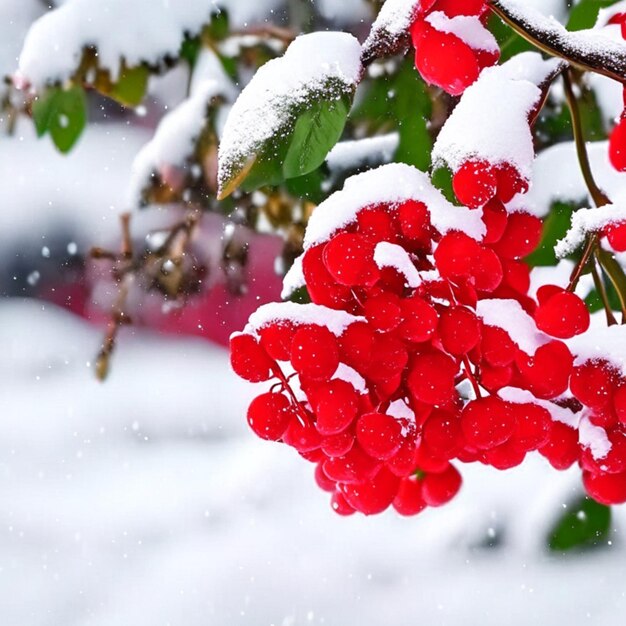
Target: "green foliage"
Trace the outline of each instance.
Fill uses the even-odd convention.
[[[548,543],[550,550],[560,552],[575,550],[596,548],[605,544],[610,532],[611,518],[611,509],[586,497],[582,497],[567,508],[565,513],[557,522],[549,534]]]
[[[615,4],[618,0],[580,0],[571,10],[567,26],[568,30],[576,31],[593,27],[597,20],[599,10]]]
[[[551,207],[550,211],[544,222],[542,235],[542,239],[538,248],[525,260],[532,266],[553,266],[557,264],[558,260],[553,249],[557,242],[565,236],[570,226],[572,213],[579,207],[570,203],[555,202]]]
[[[310,173],[322,164],[327,154],[339,140],[345,125],[350,107],[350,101],[345,95],[335,100],[320,100],[313,102],[311,106],[301,114],[295,124],[293,134],[282,167],[283,174],[286,179],[299,177]]]
[[[430,166],[430,155],[432,147],[432,139],[428,130],[428,123],[432,114],[432,103],[430,95],[424,82],[414,68],[412,60],[408,57],[401,61],[397,71],[371,80],[366,84],[350,116],[353,122],[365,125],[371,135],[381,132],[390,132],[395,130],[399,133],[400,141],[394,160],[416,166],[425,172]]]
[[[431,178],[434,186],[441,191],[446,198],[453,204],[458,204],[458,200],[457,200],[453,190],[452,179],[453,181],[453,175],[451,170],[445,167],[441,167],[433,171]]]
[[[32,113],[37,133],[39,137],[49,133],[56,147],[63,153],[69,152],[78,139],[86,124],[86,98],[83,90],[77,86],[73,86],[68,89],[57,87],[51,88],[37,98],[32,107]]]
[[[146,92],[150,72],[146,66],[142,65],[132,68],[123,68],[118,78],[117,82],[113,84],[111,91],[108,95],[123,105],[132,107],[140,104],[144,97]]]

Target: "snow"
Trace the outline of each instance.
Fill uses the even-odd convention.
[[[531,33],[541,33],[541,39],[550,43],[554,48],[564,52],[573,61],[593,66],[604,73],[611,74],[616,78],[623,76],[623,66],[626,61],[626,43],[612,38],[599,29],[583,30],[570,32],[553,17],[544,15],[540,10],[521,0],[498,0],[495,4],[505,9],[508,15],[521,24]]]
[[[601,427],[592,424],[588,417],[585,416],[581,419],[579,427],[579,442],[583,448],[589,448],[594,459],[598,460],[606,457],[612,448],[612,444],[608,438],[606,431]]]
[[[571,226],[564,238],[559,241],[555,247],[555,251],[558,258],[562,258],[571,254],[584,244],[588,234],[601,231],[606,227],[614,223],[626,222],[626,206],[605,205],[604,207],[577,210],[572,214]]]
[[[540,217],[546,217],[553,202],[587,202],[590,206],[592,202],[577,160],[575,144],[568,141],[551,147],[539,153],[533,166],[532,184],[528,193],[522,196],[516,196],[508,207],[513,210],[518,206]],[[626,204],[626,173],[617,172],[611,165],[608,156],[608,141],[588,142],[587,148],[594,177],[599,186],[611,199],[614,204]]]
[[[495,38],[486,27],[482,23],[479,17],[475,16],[463,16],[461,15],[450,18],[442,11],[436,11],[429,14],[425,20],[436,30],[443,33],[453,34],[464,42],[470,47],[475,50],[481,50],[489,52],[496,52],[500,49]]]
[[[228,98],[234,90],[233,86],[209,79],[195,85],[191,96],[162,118],[151,140],[142,149],[136,157],[133,163],[128,198],[129,206],[138,206],[141,202],[142,192],[154,174],[169,167],[184,168],[193,156],[197,142],[207,122],[207,112],[212,100],[218,97]]]
[[[393,50],[406,35],[416,16],[420,6],[420,0],[386,0],[381,8],[368,36],[363,45],[364,55],[368,55],[380,46]]]
[[[566,341],[570,350],[575,357],[575,365],[579,365],[589,361],[603,360],[609,363],[624,376],[626,376],[626,327],[618,325],[606,327],[606,322],[601,316],[593,315],[591,328],[584,333]]]
[[[144,62],[156,66],[167,56],[176,58],[185,34],[196,35],[209,20],[211,11],[216,6],[209,0],[190,0],[174,2],[155,2],[151,0],[133,0],[132,4],[125,0],[70,0],[58,8],[47,13],[34,23],[26,37],[19,61],[19,74],[37,91],[51,83],[64,82],[70,78],[78,66],[85,46],[97,47],[99,68],[108,70],[114,80],[118,75],[122,58],[130,68]],[[150,16],[149,28],[144,23],[146,14]]]
[[[463,207],[457,207],[448,202],[441,193],[434,187],[426,174],[411,166],[395,162],[351,177],[346,180],[343,190],[336,192],[323,202],[314,210],[307,227],[304,243],[305,250],[329,239],[334,233],[352,223],[360,210],[366,207],[382,204],[389,205],[392,210],[407,200],[422,201],[428,208],[433,226],[442,234],[455,230],[464,232],[472,238],[479,240],[486,234],[481,211],[473,211]]]
[[[399,145],[399,135],[396,131],[383,135],[339,142],[327,155],[326,162],[331,172],[348,170],[366,165],[383,163],[392,161],[394,155]]]
[[[530,403],[542,407],[548,411],[553,421],[557,421],[575,429],[579,428],[580,419],[579,415],[568,409],[546,400],[536,398],[531,392],[523,389],[512,387],[505,387],[498,391],[499,397],[508,402],[516,404],[525,404]]]
[[[513,342],[524,352],[529,356],[533,356],[538,348],[551,341],[550,337],[537,330],[534,321],[515,299],[485,299],[478,302],[476,312],[485,325],[500,328],[507,332]]]
[[[281,298],[286,299],[288,298],[299,289],[305,287],[306,283],[303,272],[303,255],[299,255],[295,260],[283,279],[283,287],[281,293]]]
[[[578,468],[560,474],[533,453],[521,467],[503,473],[477,464],[462,467],[465,480],[461,494],[449,505],[406,520],[392,513],[372,518],[340,518],[330,511],[327,496],[314,485],[313,468],[286,447],[258,440],[245,428],[245,409],[256,389],[228,373],[227,355],[200,341],[168,341],[140,333],[124,336],[108,383],[97,385],[87,366],[101,333],[61,311],[32,302],[0,303],[0,345],[11,347],[1,351],[0,488],[4,496],[0,505],[0,596],[5,624],[24,626],[125,626],[235,624],[243,626],[275,625],[410,624],[416,617],[433,626],[468,624],[526,626],[533,623],[618,624],[626,607],[623,595],[626,570],[621,545],[566,558],[545,553],[544,540],[552,524],[581,489]],[[619,537],[626,524],[625,507],[615,507],[613,521]],[[602,580],[602,592],[590,592],[589,580]]]
[[[324,91],[328,85],[338,85],[341,93],[351,94],[360,80],[362,69],[360,59],[361,49],[358,40],[348,33],[330,32],[318,32],[297,37],[287,49],[284,56],[270,61],[261,67],[239,96],[230,112],[223,133],[219,151],[219,171],[218,178],[221,188],[225,185],[236,170],[244,165],[266,141],[270,140],[290,122],[294,108],[308,102],[316,90]]]
[[[344,333],[347,327],[354,323],[365,320],[365,318],[354,316],[344,311],[331,309],[322,305],[312,304],[301,304],[290,302],[282,302],[280,303],[271,303],[263,305],[249,317],[249,325],[244,332],[256,332],[266,326],[274,323],[289,322],[298,325],[305,325],[310,324],[325,327],[338,337]]]
[[[338,379],[350,383],[358,393],[363,395],[369,392],[365,379],[354,369],[342,363],[340,363],[335,373],[333,374],[332,379]]]
[[[381,242],[376,245],[374,256],[374,261],[380,269],[387,268],[393,268],[405,277],[407,287],[412,288],[416,288],[420,286],[422,282],[419,272],[413,264],[409,255],[404,248],[398,245],[387,242]]]
[[[502,65],[485,69],[475,83],[468,88],[444,125],[436,141],[432,155],[434,166],[446,165],[456,172],[464,162],[474,159],[484,160],[494,165],[507,163],[515,166],[519,173],[526,178],[530,178],[534,153],[533,138],[528,122],[528,115],[540,101],[542,93],[538,86],[559,69],[561,62],[555,59],[544,61],[539,53],[528,52],[517,55]]]

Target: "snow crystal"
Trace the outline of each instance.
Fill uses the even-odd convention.
[[[564,238],[559,241],[555,247],[555,252],[558,258],[562,258],[572,253],[584,243],[586,238],[589,233],[599,232],[607,226],[616,222],[626,222],[626,207],[617,207],[614,205],[607,205],[602,207],[577,210],[572,216],[571,222],[571,226]]]
[[[579,443],[585,448],[589,448],[594,459],[598,460],[606,457],[612,448],[612,444],[608,438],[606,431],[601,427],[592,424],[588,417],[584,416],[580,421],[579,430]]]
[[[210,0],[188,0],[184,2],[155,2],[151,0],[133,0],[132,4],[125,0],[72,0],[43,16],[33,24],[25,40],[19,62],[19,74],[37,91],[47,84],[67,81],[78,67],[84,47],[91,46],[97,48],[99,66],[109,71],[114,80],[118,74],[122,58],[130,68],[145,62],[156,66],[165,56],[177,57],[184,33],[196,35],[208,21],[215,4]],[[150,18],[149,28],[144,24],[147,14]]]
[[[485,228],[482,218],[482,212],[454,206],[434,187],[426,174],[411,166],[399,163],[392,163],[351,177],[346,180],[343,190],[336,192],[315,209],[308,223],[304,243],[305,250],[329,239],[337,231],[352,223],[361,209],[370,206],[385,204],[395,207],[408,200],[420,201],[427,205],[433,226],[443,234],[453,230],[465,232],[470,237],[479,240],[484,236]]]
[[[549,401],[536,398],[531,392],[523,389],[512,387],[505,387],[498,391],[499,397],[508,402],[516,404],[522,404],[531,403],[546,409],[550,414],[552,420],[562,423],[573,428],[578,428],[580,417],[569,409],[558,405]]]
[[[620,372],[622,376],[626,376],[626,326],[617,325],[608,327],[603,323],[602,316],[592,316],[592,327],[584,333],[566,341],[570,350],[575,357],[575,365],[580,365],[586,362],[596,360],[603,360],[608,362]]]
[[[381,270],[386,267],[395,269],[406,278],[406,285],[410,288],[417,288],[422,282],[419,273],[405,249],[398,245],[387,242],[381,242],[376,245],[374,256],[374,261]]]
[[[330,32],[318,32],[297,37],[288,48],[284,56],[270,61],[261,67],[237,99],[229,115],[223,134],[219,152],[219,180],[222,185],[228,180],[233,170],[243,165],[265,141],[270,140],[289,120],[289,116],[294,107],[303,104],[316,89],[323,89],[329,82],[338,83],[346,93],[352,92],[359,81],[362,71],[360,56],[361,49],[358,40],[348,33]]]
[[[244,332],[255,332],[268,325],[277,322],[291,322],[298,325],[310,324],[325,327],[338,337],[342,335],[348,326],[359,321],[366,321],[363,317],[354,316],[343,311],[331,309],[322,305],[310,304],[301,304],[288,302],[270,303],[262,306],[250,316],[249,323]]]
[[[539,53],[528,52],[517,55],[502,65],[485,69],[477,81],[466,90],[439,134],[432,153],[434,166],[448,165],[455,172],[466,160],[481,159],[493,164],[509,163],[517,168],[521,175],[529,179],[534,155],[533,137],[528,122],[528,115],[541,99],[542,93],[538,86],[559,69],[561,62],[557,60],[544,61]]]
[[[537,330],[534,321],[516,300],[508,299],[487,299],[478,301],[476,312],[485,325],[500,328],[507,332],[513,342],[524,352],[532,357],[537,349],[552,340],[548,336]]]
[[[363,45],[364,57],[375,56],[375,50],[382,49],[394,51],[406,36],[416,16],[420,6],[420,0],[386,0],[372,26],[370,33]]]
[[[499,50],[498,43],[493,35],[482,23],[479,17],[475,16],[467,16],[461,15],[450,18],[443,12],[437,11],[428,15],[425,21],[429,23],[433,28],[440,32],[452,34],[459,38],[474,50],[481,50],[491,52],[495,52]]]

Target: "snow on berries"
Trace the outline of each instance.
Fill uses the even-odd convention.
[[[521,464],[529,453],[540,453],[558,470],[580,463],[588,492],[602,502],[620,501],[622,474],[626,474],[626,368],[617,355],[626,353],[625,339],[614,330],[599,343],[583,301],[566,289],[544,284],[533,299],[529,295],[529,271],[522,259],[538,245],[540,221],[527,213],[511,212],[490,200],[486,208],[453,207],[434,187],[426,175],[406,165],[388,165],[348,179],[343,189],[318,206],[308,224],[302,256],[286,279],[286,289],[302,284],[308,288],[311,304],[281,303],[265,305],[252,315],[247,328],[231,337],[231,360],[236,374],[268,386],[250,406],[247,422],[259,437],[288,445],[315,466],[315,482],[330,495],[331,507],[340,515],[379,513],[392,506],[400,515],[412,515],[450,501],[461,487],[461,463],[479,462],[503,471]]]

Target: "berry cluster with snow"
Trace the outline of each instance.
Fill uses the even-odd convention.
[[[379,513],[391,506],[404,516],[448,503],[461,488],[461,465],[477,462],[503,471],[520,465],[530,453],[539,452],[559,471],[579,463],[586,492],[604,505],[626,502],[626,379],[623,326],[599,327],[576,289],[580,274],[565,285],[544,281],[531,289],[530,266],[523,260],[537,249],[542,235],[542,220],[524,205],[531,184],[535,151],[532,130],[553,80],[568,68],[567,61],[527,51],[498,66],[499,48],[487,26],[491,3],[435,1],[416,3],[388,3],[372,32],[391,41],[402,23],[414,42],[416,67],[426,82],[460,98],[440,131],[432,153],[433,164],[450,168],[457,205],[449,203],[426,175],[407,165],[390,164],[354,177],[314,210],[306,229],[304,251],[285,278],[284,298],[304,286],[312,304],[282,303],[262,306],[243,331],[231,337],[231,366],[244,380],[271,385],[250,404],[247,421],[260,438],[284,443],[316,466],[316,482],[331,495],[332,508],[341,515]],[[570,231],[556,249],[562,257],[572,253],[600,231],[615,252],[625,251],[624,211],[611,205],[575,213]],[[565,37],[564,47],[588,44],[590,65],[620,45],[595,33]],[[533,22],[534,9],[522,10],[517,2],[499,2],[513,23],[519,18],[533,33],[554,28],[542,18]],[[612,162],[616,163],[619,125],[611,141]]]

